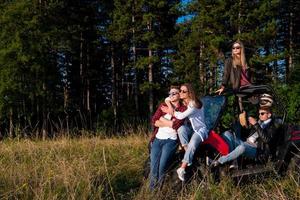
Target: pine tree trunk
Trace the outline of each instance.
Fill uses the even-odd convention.
[[[68,106],[69,100],[69,85],[68,81],[65,81],[63,84],[63,88],[64,104],[64,109],[66,112],[66,110]],[[67,80],[69,79],[68,68],[69,65],[67,63],[71,62],[69,60],[69,55],[67,54],[65,58],[66,59],[65,66],[66,64],[65,68],[66,67],[63,72],[65,75],[63,79],[67,79]]]
[[[152,50],[150,48],[149,46],[148,55],[150,62],[148,66],[148,81],[150,86],[149,91],[149,117],[151,117],[153,113],[153,106],[154,102],[153,101],[153,87],[152,89],[153,83],[153,61],[152,63],[153,54]],[[149,32],[153,30],[152,29],[151,22],[148,22],[148,30]]]
[[[69,94],[67,86],[65,85],[63,89],[64,89],[64,109],[65,111],[68,105],[68,102]]]
[[[42,114],[43,118],[42,133],[42,139],[45,140],[47,135],[47,124],[46,109],[46,85],[44,82],[42,87],[44,95],[42,98],[43,98],[42,101],[43,101],[42,104]],[[45,81],[45,78],[44,79]]]
[[[152,116],[153,112],[153,103],[154,105],[153,98],[153,87],[152,89],[153,81],[153,65],[152,61],[151,61],[148,67],[149,67],[148,70],[148,79],[150,87],[149,90],[149,113],[150,117]],[[149,59],[152,60],[152,50],[149,49]]]
[[[241,34],[241,26],[240,22],[241,22],[242,8],[242,0],[239,0],[239,4],[238,19],[238,34]]]
[[[87,107],[87,111],[90,112],[91,108],[90,110],[90,81],[91,80],[87,79],[86,94]]]
[[[85,99],[84,95],[85,97],[84,88],[84,71],[83,67],[84,69],[83,53],[84,40],[82,31],[81,30],[80,37],[80,85],[81,91],[80,89],[81,101],[81,105],[83,109],[85,106]]]
[[[210,74],[209,85],[209,89],[208,87],[209,92],[213,92],[211,91],[210,91],[215,85],[216,87],[216,66],[215,62],[211,62],[210,65]]]
[[[91,110],[90,107],[90,83],[89,76],[86,76],[86,108],[88,112],[89,114]],[[87,65],[86,74],[89,74],[90,62],[89,48],[87,48]]]
[[[115,55],[115,51],[114,47],[111,47],[111,60],[112,76],[112,104],[114,119],[114,124],[113,122],[114,128],[116,131],[117,129],[117,99],[117,95],[116,78],[116,70]]]
[[[293,26],[294,26],[293,22],[294,18],[293,7],[294,5],[292,1],[290,1],[289,4],[290,4],[289,7],[289,48],[288,46],[289,51],[288,62],[288,66],[286,70],[287,76],[288,77],[290,77],[290,73],[293,69],[293,45],[294,47],[293,40]]]
[[[63,87],[64,103],[64,112],[66,116],[65,121],[66,119],[66,134],[69,135],[69,113],[67,111],[69,100],[69,92],[68,83],[65,83]],[[60,127],[63,128],[64,128],[64,126]]]
[[[204,85],[205,77],[205,71],[203,61],[203,53],[204,47],[203,42],[200,42],[199,49],[199,77],[200,85],[202,88],[202,92],[204,89],[205,83]]]
[[[40,109],[39,102],[40,104],[39,100],[35,94],[34,100],[35,98],[35,103],[34,101],[36,108],[36,117],[37,115],[36,124],[37,122],[36,126],[38,127],[36,130],[36,137],[37,139],[40,135]]]
[[[274,79],[273,72],[272,68],[271,67],[270,63],[267,63],[266,65],[266,69],[265,69],[267,77],[272,77],[270,78]],[[271,45],[267,44],[265,46],[266,55],[269,56],[270,54],[270,46]]]
[[[14,130],[13,123],[13,110],[14,109],[10,108],[9,113],[9,137],[12,138],[13,138],[13,128]]]
[[[133,24],[132,33],[132,37],[133,43],[132,41],[133,57],[133,67],[134,79],[133,88],[134,98],[135,106],[136,118],[139,114],[139,106],[138,89],[138,76],[136,66],[136,61],[137,55],[136,51],[135,34],[135,20],[134,11],[135,7],[133,7],[132,24]],[[134,4],[135,6],[135,2],[134,0]]]

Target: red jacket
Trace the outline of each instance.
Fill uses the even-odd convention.
[[[153,131],[151,138],[151,141],[153,141],[158,131],[158,127],[155,126],[155,122],[161,118],[159,117],[161,117],[168,113],[166,113],[161,110],[162,105],[163,106],[168,106],[164,103],[161,103],[154,114],[151,121],[153,128],[154,128]],[[184,119],[180,120],[172,116],[173,124],[172,128],[176,130],[176,132],[178,128],[183,125],[184,121]],[[180,106],[174,109],[177,111],[182,112],[183,112],[188,108],[180,102]]]

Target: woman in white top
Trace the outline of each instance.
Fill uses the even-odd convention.
[[[178,176],[180,180],[184,181],[185,170],[187,166],[192,164],[193,157],[196,150],[200,143],[204,141],[208,136],[208,131],[205,124],[204,111],[201,103],[196,96],[195,91],[191,84],[187,83],[180,86],[180,97],[183,101],[186,106],[187,106],[187,110],[183,112],[179,112],[175,111],[174,114],[172,108],[165,107],[161,109],[165,112],[173,113],[177,119],[183,119],[187,117],[191,124],[193,130],[191,130],[192,136],[190,140],[185,148],[186,151],[180,168],[177,170]],[[188,136],[186,135],[182,137],[188,138]],[[188,133],[189,131],[185,132]]]

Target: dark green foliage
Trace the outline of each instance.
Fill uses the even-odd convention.
[[[127,0],[100,1],[92,0],[86,1],[82,0],[52,1],[12,0],[14,1],[0,1],[0,127],[1,135],[10,134],[25,136],[34,132],[39,136],[52,136],[60,132],[76,129],[98,130],[100,126],[115,131],[122,132],[123,122],[135,124],[149,119],[158,102],[165,98],[169,85],[192,82],[200,95],[211,93],[219,87],[225,59],[230,56],[232,42],[240,38],[245,44],[248,64],[256,73],[256,83],[280,85],[280,94],[285,94],[283,98],[287,104],[289,114],[288,121],[297,122],[299,118],[299,70],[300,57],[299,16],[300,5],[298,1],[264,0],[255,1],[193,0],[183,4],[178,0]],[[180,15],[188,15],[185,21],[177,21]],[[231,121],[230,116],[225,114],[225,122]]]
[[[1,42],[0,57],[0,68],[1,72],[0,91],[2,97],[0,105],[1,114],[3,120],[9,114],[16,124],[20,124],[27,126],[33,126],[37,123],[43,124],[40,121],[47,113],[52,111],[56,112],[61,109],[60,105],[62,101],[60,87],[59,89],[60,76],[56,68],[57,64],[55,52],[56,46],[58,42],[57,33],[55,27],[50,18],[45,17],[51,15],[56,6],[50,3],[47,9],[29,1],[14,1],[6,4],[0,17],[1,31],[0,38]],[[31,117],[35,118],[34,124],[30,124]]]
[[[300,84],[298,83],[294,83],[296,84],[292,84],[283,86],[279,86],[278,89],[279,96],[281,97],[286,106],[287,114],[288,112],[287,121],[291,123],[298,124],[300,123]]]

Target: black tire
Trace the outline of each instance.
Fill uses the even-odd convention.
[[[299,154],[295,154],[292,158],[288,166],[288,172],[289,174],[293,174],[295,175],[294,177],[298,179],[297,182],[300,183],[300,152],[297,153]]]
[[[283,175],[294,173],[296,173],[296,174],[298,178],[299,179],[300,175],[300,146],[299,142],[297,143],[291,143],[291,145],[289,147],[288,152],[284,160],[284,163],[280,170],[280,174]],[[298,179],[298,182],[300,181]]]

